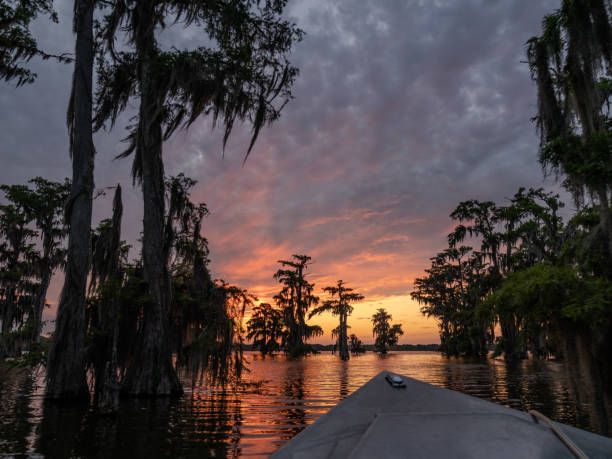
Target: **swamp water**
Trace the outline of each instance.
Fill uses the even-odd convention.
[[[247,353],[250,371],[244,379],[260,384],[249,384],[238,390],[201,387],[188,388],[181,398],[159,400],[131,399],[122,400],[120,411],[115,418],[101,418],[86,406],[43,403],[43,375],[15,369],[0,374],[0,457],[239,457],[266,457],[343,399],[381,371],[388,370],[522,410],[535,409],[555,420],[602,433],[602,426],[597,407],[583,400],[578,406],[573,400],[563,365],[559,362],[529,360],[511,364],[495,359],[471,360],[445,357],[433,352],[395,352],[382,357],[369,352],[342,363],[336,354],[324,353],[298,360],[288,360],[283,356],[261,358],[257,353]]]

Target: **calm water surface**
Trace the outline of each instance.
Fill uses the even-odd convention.
[[[577,406],[570,395],[563,366],[557,362],[524,361],[509,365],[502,360],[477,360],[449,359],[432,352],[397,352],[383,357],[370,353],[342,362],[337,356],[326,353],[293,361],[281,356],[263,358],[253,353],[248,354],[251,372],[245,377],[249,381],[262,383],[237,390],[210,389],[204,386],[188,389],[182,398],[161,400],[124,400],[116,418],[100,418],[86,406],[43,403],[42,380],[43,375],[12,371],[0,375],[0,456],[45,457],[91,456],[96,457],[207,457],[268,456],[345,397],[383,370],[389,370],[440,386],[456,390],[518,409],[536,409],[553,419],[595,431],[599,430],[587,413],[591,407]]]

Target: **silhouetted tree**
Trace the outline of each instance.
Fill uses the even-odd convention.
[[[538,94],[538,110],[535,119],[540,136],[540,162],[545,172],[551,171],[564,178],[563,185],[572,194],[579,212],[568,225],[568,230],[573,232],[567,248],[565,263],[578,270],[585,282],[612,280],[612,138],[610,112],[610,98],[612,94],[612,25],[610,21],[611,6],[608,0],[564,0],[558,10],[543,19],[541,35],[528,40],[527,52],[532,78],[536,83]],[[580,367],[582,376],[591,380],[590,386],[601,388],[600,392],[608,394],[608,408],[612,410],[612,368],[603,356],[609,354],[612,340],[612,321],[604,320],[595,327],[576,326],[564,332],[565,356],[569,366]]]
[[[610,6],[607,0],[565,0],[556,12],[545,17],[542,24],[542,35],[531,38],[528,42],[527,54],[532,76],[537,85],[538,95],[538,112],[535,118],[541,137],[540,150],[540,162],[543,168],[564,175],[564,186],[572,193],[577,205],[582,206],[586,198],[593,202],[599,214],[599,222],[593,230],[593,237],[584,242],[593,244],[599,239],[603,240],[608,259],[612,260],[612,214],[610,207],[612,188],[612,136],[610,130],[610,97],[612,93],[612,26],[610,22]],[[612,263],[608,263],[607,277],[612,277]]]
[[[261,303],[254,307],[252,316],[247,323],[247,339],[253,340],[253,347],[259,349],[262,355],[271,354],[280,349],[280,341],[282,337],[283,323],[281,311],[277,310],[267,303]]]
[[[66,230],[62,217],[62,209],[70,188],[70,181],[52,182],[38,177],[31,180],[32,188],[26,185],[1,185],[0,190],[4,192],[7,204],[0,206],[0,285],[2,291],[0,306],[0,320],[2,320],[2,334],[0,338],[0,353],[13,353],[21,349],[30,350],[40,341],[43,308],[46,304],[46,295],[53,272],[64,265],[65,251],[63,246]],[[19,349],[14,346],[18,341]]]
[[[310,312],[309,317],[326,312],[330,312],[335,315],[339,316],[338,337],[337,343],[341,360],[348,360],[350,357],[348,345],[347,328],[347,319],[354,309],[351,304],[363,300],[364,296],[353,292],[352,288],[345,287],[345,283],[338,279],[337,286],[325,287],[322,289],[332,297],[324,301],[323,304],[317,307]]]
[[[473,252],[471,247],[461,246],[447,249],[431,258],[431,267],[425,270],[426,277],[415,279],[415,291],[410,295],[422,305],[421,312],[429,317],[434,317],[438,322],[440,332],[441,348],[444,353],[454,355],[462,354],[481,355],[488,353],[488,346],[492,338],[489,333],[491,327],[491,319],[483,320],[476,316],[476,309],[487,293],[491,291],[491,278],[486,261],[487,255],[477,252]]]
[[[362,342],[355,334],[351,334],[350,337],[350,347],[351,353],[356,354],[365,353],[366,351],[365,347],[364,347]]]
[[[540,189],[528,189],[520,188],[507,206],[499,206],[492,202],[481,202],[473,200],[462,202],[450,216],[461,222],[448,237],[449,248],[432,258],[431,268],[426,270],[427,276],[415,280],[416,290],[410,295],[422,305],[422,313],[439,320],[441,349],[448,354],[486,355],[494,338],[494,326],[499,323],[502,334],[497,341],[497,352],[503,352],[507,358],[525,357],[527,348],[534,350],[545,340],[544,331],[533,324],[527,328],[519,310],[512,314],[507,310],[501,316],[482,302],[499,287],[508,275],[545,261],[553,262],[559,259],[564,241],[564,226],[557,212],[564,205],[559,201],[558,196]],[[480,252],[458,244],[468,237],[473,237],[481,243]]]
[[[168,210],[165,220],[165,237],[170,247],[169,268],[173,294],[168,317],[169,350],[176,358],[176,364],[193,382],[205,380],[216,383],[226,383],[239,379],[244,363],[242,348],[242,319],[245,308],[251,307],[256,298],[244,290],[220,280],[213,281],[208,270],[208,242],[201,234],[202,220],[209,212],[204,204],[196,204],[191,201],[190,191],[196,182],[180,174],[165,181],[166,202]],[[116,406],[117,384],[124,385],[130,366],[138,359],[141,345],[144,312],[155,301],[144,278],[141,259],[137,259],[132,264],[126,262],[128,247],[119,238],[121,207],[119,190],[114,201],[113,220],[103,220],[93,234],[93,257],[88,314],[88,360],[92,373],[97,403],[101,412],[112,412]]]
[[[96,0],[74,0],[74,31],[76,35],[76,45],[72,87],[67,116],[70,150],[72,157],[72,182],[70,198],[66,206],[65,219],[69,227],[67,258],[64,283],[59,302],[55,330],[52,339],[46,370],[47,382],[45,396],[52,399],[69,398],[89,398],[89,393],[85,371],[85,301],[88,275],[90,268],[92,202],[94,185],[94,148],[92,136],[92,88],[94,49],[93,30],[93,16]]]
[[[281,292],[274,297],[279,307],[283,312],[283,318],[286,329],[283,342],[286,352],[293,357],[306,354],[311,351],[304,341],[316,336],[320,336],[323,332],[319,326],[311,326],[306,323],[306,315],[309,309],[318,303],[318,297],[312,294],[314,290],[314,283],[307,282],[305,272],[311,261],[311,257],[304,255],[293,255],[292,260],[278,260],[282,267],[273,275],[283,286]]]
[[[26,185],[2,185],[0,188],[4,193],[7,203],[0,206],[0,284],[1,290],[0,317],[2,324],[0,339],[0,356],[15,353],[13,329],[23,325],[24,318],[34,303],[34,294],[37,288],[35,277],[36,273],[35,263],[38,256],[35,249],[34,242],[37,236],[37,232],[31,228],[32,216],[32,208],[34,201],[31,190]]]
[[[375,351],[383,354],[387,354],[387,347],[397,344],[400,335],[404,335],[400,324],[391,325],[390,323],[392,316],[383,308],[379,308],[376,313],[372,316],[373,330],[373,335],[375,338]]]
[[[129,247],[121,242],[121,223],[123,211],[121,192],[121,187],[117,185],[113,200],[113,215],[111,220],[103,220],[93,234],[92,241],[92,266],[90,280],[89,291],[95,295],[90,308],[89,329],[92,336],[88,359],[92,364],[95,381],[95,394],[98,408],[102,414],[113,413],[118,409],[119,399],[118,362],[119,310],[121,290],[123,286],[124,268]]]
[[[243,356],[243,335],[242,320],[246,307],[251,308],[256,298],[247,291],[222,280],[212,280],[208,268],[209,258],[208,241],[201,234],[203,218],[209,214],[205,203],[196,204],[191,201],[190,192],[196,182],[182,174],[166,180],[167,207],[165,241],[170,247],[170,272],[173,292],[169,317],[170,351],[177,356],[177,365],[187,371],[193,382],[205,379],[212,383],[226,383],[240,378],[244,363]],[[137,356],[138,346],[133,351]]]
[[[69,196],[71,185],[67,178],[62,182],[51,182],[39,176],[29,181],[34,185],[33,193],[32,214],[34,223],[39,232],[41,251],[36,264],[37,275],[39,283],[35,296],[30,323],[31,325],[32,341],[39,343],[43,325],[42,320],[43,310],[46,304],[46,298],[52,275],[59,268],[64,268],[66,259],[66,252],[64,242],[67,233],[67,229],[64,220],[64,206]]]
[[[286,1],[218,0],[208,2],[164,0],[134,0],[114,2],[102,25],[103,45],[100,49],[111,57],[111,61],[100,60],[100,83],[97,99],[97,128],[110,120],[111,125],[133,95],[139,98],[138,116],[128,137],[129,145],[123,156],[134,154],[133,176],[142,186],[144,206],[143,230],[143,271],[156,303],[145,311],[138,360],[129,368],[124,387],[125,392],[136,395],[167,395],[181,391],[171,363],[168,327],[168,316],[171,297],[168,269],[169,247],[165,240],[164,170],[161,145],[180,126],[188,127],[202,114],[212,114],[215,123],[220,117],[224,125],[224,145],[227,140],[236,120],[252,122],[253,132],[247,154],[251,151],[262,126],[279,118],[281,106],[291,98],[290,88],[298,71],[288,63],[286,56],[295,42],[301,38],[301,31],[280,17]],[[156,33],[170,23],[203,28],[212,47],[183,51],[173,48],[168,51],[161,51]],[[117,52],[114,45],[119,31],[123,31],[132,50]],[[282,100],[279,106],[273,105],[278,96]]]

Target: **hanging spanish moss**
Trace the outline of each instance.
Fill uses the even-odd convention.
[[[224,384],[239,381],[244,367],[242,319],[246,308],[251,306],[255,298],[246,291],[223,281],[213,281],[208,270],[208,241],[201,235],[202,222],[208,211],[204,204],[194,204],[190,198],[190,189],[197,183],[182,174],[166,180],[165,185],[168,212],[165,217],[165,243],[168,247],[171,288],[170,308],[167,323],[169,349],[173,357],[172,368],[192,383]],[[91,281],[89,286],[88,335],[91,344],[88,348],[88,365],[92,369],[94,390],[100,412],[112,412],[117,408],[119,387],[124,385],[130,368],[141,358],[139,352],[146,310],[155,302],[144,275],[142,260],[138,258],[131,263],[127,262],[128,245],[120,241],[121,206],[121,190],[118,186],[115,193],[112,219],[102,221],[93,236]]]
[[[606,0],[565,0],[559,10],[543,19],[542,34],[528,41],[527,54],[532,76],[538,87],[538,112],[535,120],[541,136],[540,153],[540,162],[544,168],[564,177],[564,185],[572,194],[579,209],[591,203],[598,209],[600,223],[594,227],[592,236],[589,241],[593,248],[603,242],[608,258],[612,260],[612,214],[610,208],[612,193],[612,136],[610,132],[609,103],[612,92],[612,27],[610,23],[611,3]]]
[[[113,201],[113,215],[111,220],[103,220],[92,234],[92,265],[89,288],[90,298],[88,311],[89,333],[92,343],[89,348],[87,361],[94,374],[95,388],[94,392],[100,412],[111,413],[117,410],[119,403],[119,389],[117,347],[119,330],[120,296],[123,281],[125,261],[128,247],[122,244],[120,236],[123,209],[121,195],[121,187],[117,185]]]

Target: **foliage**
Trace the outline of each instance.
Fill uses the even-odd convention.
[[[283,286],[280,292],[274,298],[278,306],[283,313],[283,319],[286,328],[283,339],[283,344],[286,353],[292,357],[296,357],[311,352],[310,348],[304,341],[323,334],[322,329],[318,326],[311,326],[306,323],[306,315],[309,309],[317,305],[319,300],[317,296],[313,295],[314,285],[306,280],[306,271],[311,261],[311,257],[304,255],[293,255],[292,260],[278,260],[282,267],[272,276],[280,282]]]
[[[323,291],[332,297],[324,301],[322,305],[316,307],[310,312],[309,317],[320,314],[324,312],[330,312],[334,315],[339,316],[339,323],[336,334],[337,338],[337,346],[339,350],[341,359],[345,360],[349,360],[349,352],[347,340],[347,320],[353,309],[352,303],[364,300],[364,296],[354,292],[352,288],[345,287],[345,283],[341,280],[337,280],[337,286],[332,286],[324,287]]]
[[[375,338],[375,351],[386,355],[388,347],[397,344],[400,335],[404,335],[400,324],[391,325],[390,323],[392,316],[383,308],[379,308],[376,313],[372,316],[373,330],[373,335]]]
[[[246,307],[250,308],[256,298],[247,291],[221,280],[213,281],[208,270],[208,241],[201,235],[202,221],[209,213],[204,203],[194,204],[190,198],[190,191],[197,182],[182,174],[166,180],[167,205],[168,211],[166,216],[165,235],[167,243],[171,248],[169,257],[173,296],[170,306],[170,323],[171,349],[178,355],[178,364],[188,369],[193,382],[197,379],[224,383],[240,377],[244,364],[242,345],[242,320]]]
[[[511,273],[526,269],[539,263],[558,261],[566,238],[562,221],[558,213],[563,206],[558,196],[540,189],[528,189],[520,188],[507,205],[499,206],[490,201],[484,202],[473,200],[461,202],[450,216],[460,222],[448,237],[449,248],[431,258],[431,268],[426,270],[426,276],[415,280],[415,291],[410,295],[422,305],[422,314],[438,319],[442,351],[451,355],[486,355],[494,341],[494,328],[497,323],[503,331],[497,347],[509,357],[520,357],[526,350],[519,340],[522,318],[519,312],[502,316],[482,305],[483,301],[502,284],[503,280]],[[480,250],[461,245],[469,236],[480,242]]]
[[[507,316],[520,318],[519,324],[521,342],[537,356],[547,356],[554,353],[559,353],[566,335],[577,330],[589,330],[596,333],[609,327],[612,308],[612,283],[604,278],[580,275],[574,268],[567,266],[555,266],[545,262],[525,270],[510,274],[499,289],[487,298],[481,307],[494,311],[501,321]]]
[[[487,298],[482,307],[492,307],[499,317],[518,314],[526,326],[533,323],[542,325],[548,331],[555,333],[564,329],[567,324],[584,326],[588,328],[598,328],[608,323],[612,309],[612,282],[605,279],[591,276],[581,276],[574,268],[566,266],[555,266],[545,262],[522,271],[510,274],[499,289]]]
[[[261,303],[254,307],[252,315],[247,324],[247,333],[246,338],[253,341],[253,347],[259,349],[262,355],[271,354],[280,349],[280,341],[282,337],[283,326],[282,313],[267,303]]]
[[[527,350],[538,356],[558,355],[578,330],[590,329],[598,336],[607,336],[609,308],[609,282],[612,278],[612,213],[609,206],[612,193],[612,137],[610,133],[610,72],[612,61],[612,27],[609,20],[609,1],[564,0],[560,9],[544,18],[541,35],[528,41],[527,53],[531,74],[538,88],[538,111],[535,121],[541,137],[539,158],[543,169],[564,176],[564,185],[573,195],[578,211],[565,226],[558,213],[562,205],[557,195],[539,190],[520,188],[507,206],[473,200],[461,202],[450,216],[460,223],[448,237],[449,248],[433,258],[425,277],[416,280],[412,296],[422,304],[422,312],[437,319],[439,323],[442,351],[448,354],[486,354],[493,342],[495,326],[499,326],[502,335],[497,338],[497,353],[503,352],[507,358],[524,357]],[[460,245],[468,236],[480,242],[480,251]]]
[[[290,64],[287,57],[293,45],[302,39],[303,32],[280,16],[287,2],[280,0],[262,2],[251,0],[230,1],[218,0],[208,2],[159,0],[145,4],[140,0],[113,3],[101,26],[100,35],[101,39],[98,72],[100,76],[97,93],[96,128],[100,128],[107,122],[114,124],[119,113],[125,109],[130,97],[143,96],[145,77],[154,94],[159,120],[163,126],[163,138],[168,139],[177,128],[190,126],[199,116],[212,114],[214,126],[220,120],[224,125],[224,146],[237,121],[249,121],[254,128],[247,152],[248,157],[263,126],[278,119],[283,106],[292,98],[291,87],[298,73],[298,69]],[[175,48],[165,51],[159,49],[153,30],[165,28],[167,23],[180,23],[185,27],[194,26],[203,28],[210,41],[210,45],[192,50],[179,50]],[[142,134],[142,126],[135,124],[127,138],[129,145],[122,157],[135,152],[133,171],[135,177],[141,178],[143,154],[139,138]],[[127,42],[135,47],[134,51],[117,51],[115,45],[120,31],[125,32]],[[154,42],[143,42],[145,35]],[[151,19],[151,23],[145,22],[145,16]]]
[[[166,193],[167,209],[165,235],[169,247],[172,290],[168,321],[170,351],[177,356],[176,364],[194,384],[198,380],[206,380],[211,383],[225,383],[238,380],[244,367],[242,348],[242,319],[245,309],[252,306],[255,297],[244,290],[220,280],[213,281],[208,270],[208,243],[201,233],[202,220],[208,213],[206,205],[191,202],[190,191],[196,182],[182,174],[166,179]],[[127,261],[128,245],[118,240],[121,210],[120,189],[116,189],[113,219],[102,221],[93,235],[93,259],[88,302],[88,349],[89,361],[94,371],[96,396],[104,391],[106,384],[98,384],[103,379],[108,362],[119,371],[119,382],[110,381],[107,385],[123,384],[128,370],[135,360],[140,358],[139,341],[142,337],[144,313],[155,302],[145,278],[141,258],[131,263]]]
[[[544,18],[541,35],[528,40],[527,54],[532,76],[537,85],[538,93],[538,112],[535,119],[541,137],[540,152],[540,163],[544,168],[564,177],[563,185],[572,193],[577,205],[581,207],[587,199],[596,207],[601,217],[597,230],[603,232],[608,258],[612,259],[612,213],[610,209],[610,199],[612,195],[612,144],[610,112],[610,82],[612,63],[612,28],[609,15],[609,4],[604,0],[564,0],[560,9]]]
[[[350,350],[352,354],[358,354],[365,353],[366,349],[362,342],[355,334],[351,334],[349,338],[350,340]]]
[[[2,322],[2,332],[0,338],[0,355],[19,353],[20,349],[27,350],[35,343],[39,341],[42,328],[42,313],[51,276],[56,269],[63,267],[65,259],[65,250],[62,245],[66,235],[66,228],[62,219],[63,205],[69,195],[70,183],[67,179],[63,182],[52,182],[39,177],[30,180],[31,187],[27,185],[0,185],[0,189],[4,194],[7,203],[0,205],[0,318]]]
[[[131,0],[111,3],[98,29],[98,87],[96,92],[95,129],[113,124],[132,98],[139,98],[139,110],[126,138],[128,145],[121,158],[133,154],[132,178],[142,186],[144,207],[143,224],[143,272],[156,303],[145,311],[139,353],[148,357],[134,362],[126,377],[126,391],[134,394],[166,395],[182,391],[173,368],[166,317],[171,313],[171,284],[168,266],[173,228],[164,219],[174,219],[173,208],[165,213],[163,143],[180,127],[187,128],[202,115],[212,115],[213,127],[218,121],[224,124],[224,146],[237,121],[248,121],[253,130],[245,161],[263,126],[278,119],[282,107],[291,97],[291,88],[298,70],[289,64],[287,57],[294,43],[301,39],[301,31],[281,17],[286,1],[224,0],[202,1],[148,0]],[[160,49],[159,34],[169,24],[200,30],[208,46],[190,50]],[[208,359],[203,353],[197,354],[204,356],[199,362],[207,366]],[[194,279],[202,274],[200,265],[194,272]],[[116,47],[117,41],[122,44],[120,52]]]
[[[40,15],[47,15],[52,22],[58,22],[57,15],[53,9],[51,0],[0,0],[0,77],[6,81],[16,80],[16,85],[19,86],[33,82],[37,75],[23,65],[35,56],[45,59],[53,58],[61,62],[68,62],[71,60],[65,55],[56,56],[46,53],[39,48],[36,40],[30,32],[30,23]]]

